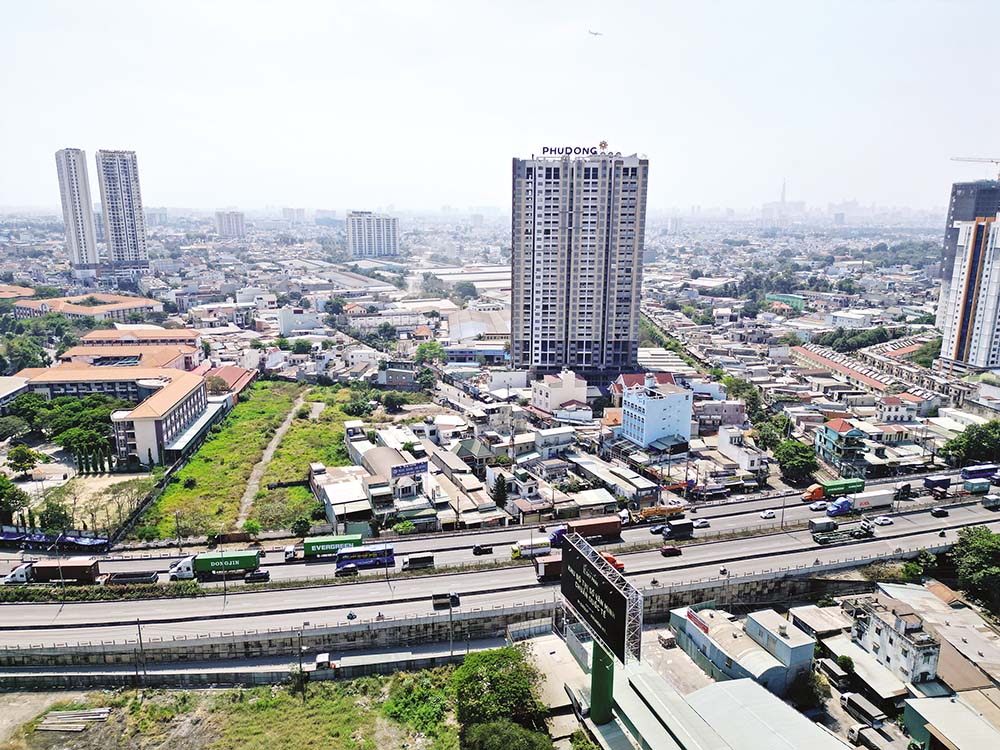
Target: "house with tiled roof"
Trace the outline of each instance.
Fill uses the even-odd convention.
[[[629,387],[633,387],[644,384],[646,376],[642,373],[622,373],[609,387],[609,391],[612,403],[616,408],[622,406],[622,398],[625,388]],[[655,385],[675,385],[674,374],[666,372],[656,372],[651,373],[655,379]]]
[[[864,455],[867,450],[863,442],[865,434],[845,419],[837,418],[825,423],[818,428],[814,436],[814,447],[818,456],[831,465],[844,477],[856,477],[865,475],[865,465]]]

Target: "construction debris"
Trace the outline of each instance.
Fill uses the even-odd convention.
[[[41,731],[83,732],[90,723],[108,721],[111,708],[97,708],[96,709],[69,711],[53,711],[47,714],[36,729]]]

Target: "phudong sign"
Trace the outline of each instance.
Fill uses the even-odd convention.
[[[564,543],[562,552],[563,568],[561,579],[561,593],[568,603],[583,620],[594,636],[604,643],[621,662],[626,662],[626,624],[627,598],[596,564],[583,555],[572,543]]]

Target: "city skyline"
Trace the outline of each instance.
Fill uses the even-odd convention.
[[[16,9],[17,19],[1,32],[10,95],[29,116],[0,123],[0,138],[18,144],[0,181],[0,205],[57,207],[43,164],[66,142],[90,149],[110,143],[143,153],[148,205],[250,208],[272,204],[343,208],[362,206],[423,210],[446,204],[504,206],[507,155],[535,153],[544,144],[594,144],[603,138],[623,153],[640,150],[677,179],[661,181],[650,194],[651,213],[695,205],[732,206],[739,211],[774,199],[786,178],[790,196],[814,206],[855,198],[863,203],[936,209],[946,202],[939,185],[993,176],[989,168],[951,163],[950,156],[994,156],[989,111],[979,118],[954,118],[927,106],[923,91],[936,89],[955,99],[977,95],[975,79],[963,72],[990,64],[987,51],[958,42],[969,16],[986,25],[1000,10],[987,3],[919,4],[921,12],[906,15],[903,35],[896,3],[805,7],[783,2],[750,9],[731,2],[702,6],[636,4],[610,16],[597,3],[507,10],[440,4],[338,8],[309,5],[310,24],[291,13],[274,17],[263,5],[211,6],[193,27],[181,8],[159,10],[122,6],[119,13],[96,14],[70,4],[44,3]],[[523,119],[508,105],[539,70],[559,87],[546,117]],[[462,156],[462,180],[432,180],[443,153]],[[316,91],[348,88],[357,105],[349,118],[336,113],[336,97],[317,96]],[[131,69],[112,64],[109,34],[138,65]],[[593,108],[594,92],[614,90],[621,107]],[[78,72],[73,89],[63,91],[58,77],[70,59]],[[125,119],[102,104],[111,93],[122,96]],[[493,46],[484,53],[476,40],[476,29],[490,28]],[[205,179],[190,181],[187,162],[197,162]],[[268,107],[268,95],[281,92],[282,107]],[[181,55],[179,45],[203,50],[200,56]],[[55,116],[64,107],[82,115],[71,119]],[[238,7],[241,25],[234,31],[232,10]],[[255,116],[233,119],[249,105]]]

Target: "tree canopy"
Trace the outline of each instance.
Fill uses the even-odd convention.
[[[945,443],[941,452],[956,465],[965,465],[982,462],[995,462],[1000,460],[1000,420],[991,420],[985,424],[967,426],[964,431]]]
[[[977,526],[959,529],[958,540],[951,552],[956,568],[960,585],[971,592],[986,599],[994,611],[1000,611],[1000,534],[991,532],[987,526]]]
[[[774,457],[778,462],[782,476],[794,482],[804,481],[820,467],[813,448],[795,440],[784,440],[774,450]]]
[[[523,648],[510,646],[503,648],[470,653],[453,676],[458,721],[466,728],[473,725],[510,719],[525,728],[537,729],[543,726],[544,707],[538,697],[540,675]]]
[[[443,361],[446,357],[446,353],[443,346],[438,341],[427,341],[419,344],[416,349],[414,357],[414,361],[419,364],[436,361]]]

